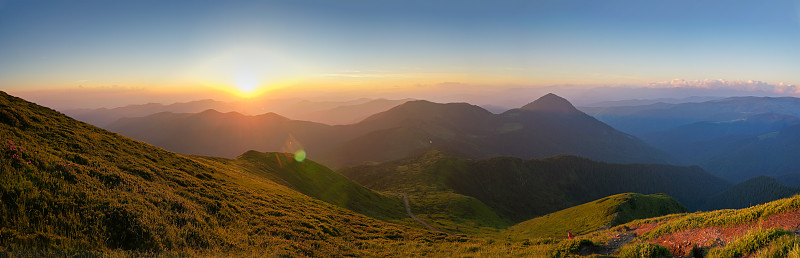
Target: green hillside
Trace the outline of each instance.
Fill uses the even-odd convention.
[[[548,237],[549,238],[567,238],[567,231],[577,236],[629,222],[634,220],[661,216],[669,214],[686,212],[686,208],[672,198],[663,194],[646,195],[631,193],[625,193],[607,197],[552,213],[517,224],[501,232],[501,236],[519,239]]]
[[[539,160],[535,159],[527,160],[509,157],[502,157],[478,160],[461,158],[436,151],[432,151],[411,158],[373,165],[360,166],[338,170],[342,174],[371,189],[389,192],[405,192],[425,198],[429,193],[447,192],[475,198],[493,210],[502,218],[517,222],[521,222],[532,218],[619,193],[634,192],[647,194],[665,193],[674,198],[691,210],[698,210],[706,203],[706,198],[727,188],[730,184],[709,174],[697,167],[682,167],[666,165],[631,164],[609,164],[576,157],[563,155]]]
[[[255,176],[237,166],[225,166],[223,161],[210,165],[207,159],[182,156],[76,121],[54,111],[0,92],[0,138],[3,148],[0,152],[0,252],[49,254],[62,253],[128,252],[208,254],[219,253],[237,253],[303,256],[321,256],[335,254],[346,256],[421,255],[441,249],[445,252],[462,252],[472,243],[461,237],[447,236],[379,221],[309,197],[265,178]],[[416,246],[419,241],[429,242],[432,246]],[[446,248],[453,240],[460,245]]]
[[[295,161],[293,156],[282,153],[264,153],[253,151],[248,151],[234,160],[229,160],[221,158],[197,157],[206,160],[208,165],[223,167],[238,167],[251,174],[264,177],[272,181],[289,187],[308,196],[376,218],[385,220],[407,218],[401,198],[396,195],[377,193],[364,187],[318,163],[307,159],[300,162]]]
[[[375,166],[350,168],[339,171],[343,174],[368,187],[379,191],[404,193],[408,195],[413,212],[433,226],[449,232],[466,233],[494,233],[501,228],[505,228],[513,224],[511,220],[501,217],[494,209],[475,197],[462,194],[456,192],[445,183],[446,178],[436,173],[430,173],[429,169],[437,164],[442,158],[451,157],[437,151],[432,151],[411,159],[407,159],[383,163]]]

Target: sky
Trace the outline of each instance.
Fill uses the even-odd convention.
[[[655,0],[519,1],[400,1],[390,0],[224,1],[76,0],[72,1],[0,0],[0,90],[36,96],[56,96],[65,90],[71,93],[60,96],[120,96],[139,95],[127,101],[164,101],[216,96],[223,92],[231,96],[250,97],[259,94],[310,94],[314,92],[402,92],[454,90],[452,85],[464,85],[463,90],[511,87],[544,87],[560,85],[651,87],[662,85],[708,87],[762,87],[782,94],[797,94],[800,77],[800,0],[754,1]],[[83,99],[69,105],[88,105]],[[124,99],[102,99],[113,104]]]

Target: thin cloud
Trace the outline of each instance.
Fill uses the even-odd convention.
[[[715,79],[695,80],[689,81],[682,79],[674,79],[669,81],[657,82],[651,83],[647,86],[653,87],[666,88],[692,88],[715,89],[735,90],[746,91],[759,91],[783,94],[800,94],[800,86],[783,82],[774,83],[770,83],[754,80],[735,80],[731,81],[722,79]]]

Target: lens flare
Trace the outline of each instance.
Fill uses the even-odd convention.
[[[296,151],[294,155],[294,159],[298,162],[302,162],[304,161],[306,157],[306,153],[303,149]]]
[[[290,135],[281,151],[289,158],[293,158],[296,162],[302,162],[307,158],[307,154],[303,146],[291,135]]]

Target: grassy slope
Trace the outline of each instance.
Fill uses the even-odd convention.
[[[706,212],[690,213],[671,218],[664,223],[660,223],[657,227],[647,233],[642,235],[641,238],[648,239],[654,239],[660,236],[674,232],[695,228],[718,227],[730,226],[745,223],[758,221],[773,215],[788,212],[796,212],[800,207],[800,196],[793,197],[779,200],[760,205],[742,209],[729,209]]]
[[[211,253],[222,252],[251,252],[318,256],[328,254],[352,255],[423,254],[438,250],[437,245],[449,246],[451,240],[463,240],[378,221],[311,198],[264,178],[255,177],[237,167],[214,165],[162,150],[74,120],[50,110],[0,92],[0,139],[2,143],[0,154],[0,250],[22,252],[28,250],[68,252],[72,250],[106,251]],[[457,252],[465,250],[454,245],[444,252]],[[418,246],[419,241],[431,242],[430,246]],[[471,245],[462,243],[465,248]]]
[[[386,220],[408,218],[402,200],[399,196],[390,194],[381,194],[368,189],[358,184],[336,172],[311,160],[305,160],[301,162],[296,162],[293,156],[282,153],[265,153],[253,151],[248,151],[234,160],[229,160],[221,158],[199,157],[212,164],[216,163],[225,166],[237,167],[254,175],[260,176],[289,187],[308,196],[376,218]]]
[[[476,198],[454,192],[446,183],[447,178],[439,174],[429,172],[428,168],[437,164],[444,154],[434,151],[425,154],[416,159],[407,159],[388,162],[375,166],[349,168],[339,171],[372,189],[389,192],[399,192],[406,193],[410,200],[412,211],[419,217],[433,226],[449,232],[468,233],[492,233],[513,224],[510,220],[501,218],[494,210]]]
[[[568,231],[576,235],[580,235],[626,223],[636,219],[642,219],[676,213],[686,212],[686,208],[669,196],[657,194],[651,195],[646,195],[630,193],[611,196],[532,219],[513,226],[503,231],[500,235],[517,239],[546,237],[555,238],[565,238]]]
[[[788,213],[797,213],[800,209],[800,195],[742,209],[731,209],[702,212],[674,214],[648,219],[636,220],[607,230],[599,231],[579,238],[588,239],[596,243],[603,243],[609,241],[611,236],[627,232],[627,228],[635,228],[639,225],[657,223],[654,228],[641,232],[620,249],[624,249],[652,241],[662,236],[686,230],[709,228],[721,228],[747,224],[754,226],[747,233],[738,237],[727,243],[704,249],[707,257],[745,257],[749,254],[753,254],[757,257],[785,257],[789,254],[795,254],[791,257],[800,257],[800,237],[794,233],[798,228],[779,229],[762,227],[760,223],[773,215]]]

